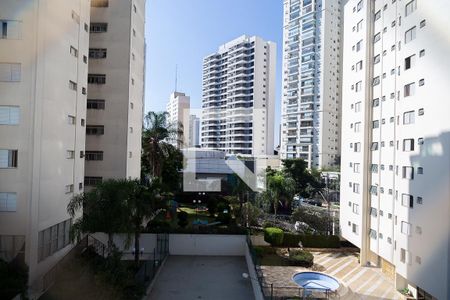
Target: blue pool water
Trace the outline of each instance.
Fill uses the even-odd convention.
[[[301,272],[296,274],[292,276],[293,281],[302,288],[309,289],[327,290],[334,291],[339,288],[339,282],[334,278],[325,274],[320,273],[316,272]]]

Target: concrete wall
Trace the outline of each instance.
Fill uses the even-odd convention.
[[[206,235],[198,234],[169,234],[169,251],[170,255],[199,255],[222,256],[244,256],[246,247],[246,236],[242,235],[218,235],[204,234]]]
[[[253,291],[255,298],[255,300],[263,300],[264,296],[262,292],[262,289],[257,279],[257,275],[255,270],[255,266],[252,259],[251,254],[248,247],[245,247],[245,256],[248,268],[249,274],[248,272],[251,282]]]

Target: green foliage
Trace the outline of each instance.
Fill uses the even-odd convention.
[[[265,220],[263,223],[262,227],[265,228],[271,227],[275,227],[275,224],[273,222]]]
[[[325,211],[312,208],[298,207],[293,213],[291,219],[294,222],[298,221],[306,223],[315,233],[322,234],[327,234],[329,226],[330,219]]]
[[[261,210],[250,202],[247,202],[242,205],[242,214],[243,218],[248,225],[253,226],[257,226],[258,224],[258,219],[261,215],[262,214]]]
[[[226,225],[230,224],[231,219],[231,215],[228,211],[228,213],[219,212],[217,217],[217,221],[222,223],[222,224]]]
[[[178,223],[179,226],[183,228],[187,226],[188,224],[188,213],[184,211],[181,211],[177,213]]]
[[[217,212],[219,213],[223,213],[225,209],[226,210],[227,210],[229,214],[230,212],[230,206],[227,202],[223,201],[222,201],[217,204]]]
[[[288,176],[294,180],[295,184],[295,193],[300,195],[305,198],[310,198],[322,188],[325,187],[321,179],[320,172],[316,169],[308,170],[307,162],[302,159],[287,159],[282,161],[284,169],[283,170],[286,174]]]
[[[340,240],[338,236],[332,235],[303,235],[300,237],[303,247],[310,248],[340,248]]]
[[[97,255],[93,249],[88,249],[88,251],[84,254],[95,273],[96,277],[105,283],[113,287],[121,295],[123,299],[141,299],[145,291],[145,286],[135,281],[135,273],[137,269],[130,265],[126,266],[126,261],[122,261],[121,258],[122,254],[115,249],[106,259],[98,255]]]
[[[274,227],[269,227],[264,229],[264,240],[272,246],[281,246],[283,242],[284,233],[282,229]]]
[[[15,262],[7,262],[1,259],[0,260],[0,299],[12,299],[18,294],[24,297],[26,294],[27,289],[28,271],[26,267],[19,264]]]
[[[314,256],[310,252],[302,250],[294,249],[296,250],[290,250],[289,252],[289,256],[288,261],[289,259],[289,264],[295,266],[299,266],[308,268],[313,266],[314,262]]]
[[[263,192],[263,198],[273,206],[273,209],[276,216],[278,208],[280,201],[284,207],[290,207],[290,202],[295,192],[295,184],[294,180],[290,177],[285,175],[282,171],[275,171],[269,168],[268,167],[267,174],[267,188],[265,192]]]
[[[296,234],[287,232],[285,232],[284,235],[283,242],[283,246],[286,247],[299,247],[301,240],[301,235]]]

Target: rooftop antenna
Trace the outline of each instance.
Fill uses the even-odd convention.
[[[175,76],[175,90],[174,90],[176,93],[177,89],[178,74],[178,67],[176,63]]]

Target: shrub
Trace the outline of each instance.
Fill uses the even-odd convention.
[[[301,241],[301,235],[285,232],[284,234],[283,241],[282,245],[285,247],[300,247]]]
[[[188,222],[188,213],[184,211],[179,211],[177,215],[178,219],[178,225],[183,228],[187,226]]]
[[[284,233],[282,229],[274,227],[269,227],[264,229],[264,240],[272,246],[281,246],[283,242]]]
[[[332,235],[301,235],[300,238],[303,247],[310,248],[339,248],[340,246],[340,241],[338,236]]]
[[[289,252],[289,256],[288,261],[289,259],[289,264],[295,266],[299,266],[308,268],[314,265],[314,257],[310,252],[302,250],[290,250]]]
[[[231,217],[230,213],[227,213],[219,212],[217,217],[217,221],[221,222],[221,223],[226,225],[230,223]]]
[[[274,227],[275,225],[273,222],[269,221],[264,221],[262,225],[263,228]]]

